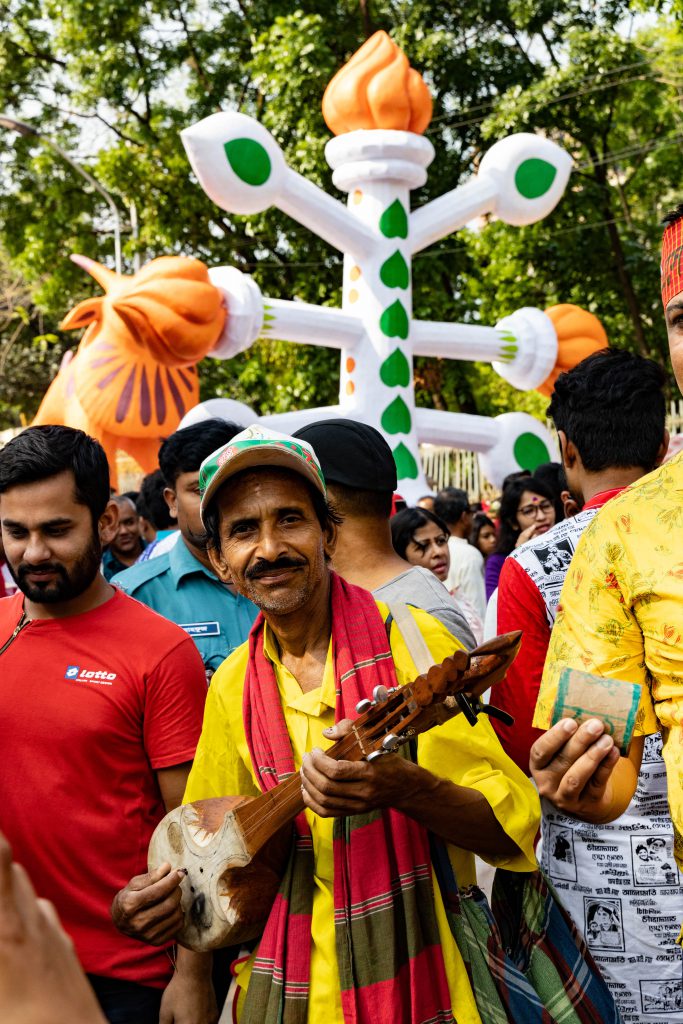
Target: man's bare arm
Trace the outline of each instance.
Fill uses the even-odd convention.
[[[124,934],[155,945],[162,945],[174,938],[182,922],[180,883],[183,877],[183,872],[171,869],[171,864],[163,863],[153,872],[146,872],[131,879],[125,887],[116,894],[112,903],[111,914],[116,927]],[[186,762],[156,771],[157,778],[166,810],[170,811],[181,803],[192,762]]]
[[[303,797],[307,807],[323,817],[335,817],[365,813],[378,808],[392,807],[403,812],[451,844],[483,855],[510,858],[520,853],[519,848],[503,829],[483,795],[476,790],[457,785],[436,775],[398,755],[389,755],[371,763],[332,760],[321,750],[315,749],[304,757],[301,773]],[[336,740],[348,730],[350,723],[341,721],[329,735]]]

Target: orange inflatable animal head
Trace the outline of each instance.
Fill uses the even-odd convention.
[[[175,430],[182,416],[198,402],[199,392],[196,364],[214,347],[223,330],[226,314],[222,293],[210,282],[206,266],[195,258],[163,257],[152,261],[134,276],[119,275],[86,257],[74,256],[74,261],[88,271],[106,291],[104,295],[85,300],[68,313],[61,325],[64,330],[87,327],[71,371],[78,400],[86,415],[101,428],[123,437],[146,438],[165,436]]]
[[[556,331],[558,342],[558,353],[556,363],[549,376],[536,390],[543,395],[548,397],[552,394],[556,380],[560,373],[570,370],[585,358],[598,350],[608,347],[608,338],[602,323],[595,315],[576,305],[566,303],[546,308],[545,313],[552,321]]]

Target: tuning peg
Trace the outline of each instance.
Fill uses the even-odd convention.
[[[387,701],[389,697],[390,692],[386,687],[382,685],[377,685],[373,690],[373,698],[375,703],[383,703]]]
[[[356,711],[358,715],[362,715],[367,711],[373,706],[373,702],[366,698],[359,701],[356,706]]]
[[[384,751],[391,753],[398,749],[402,742],[401,738],[395,734],[389,733],[384,739],[382,743],[382,747]]]
[[[369,764],[373,762],[387,753],[388,752],[380,748],[374,751],[367,755],[366,760]]]

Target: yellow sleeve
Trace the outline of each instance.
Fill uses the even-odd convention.
[[[607,678],[617,678],[642,685],[641,701],[635,730],[636,736],[659,732],[648,684],[643,635],[630,604],[627,582],[628,554],[621,543],[615,541],[610,507],[606,506],[595,518],[580,538],[562,589],[557,618],[552,632],[533,722],[534,727],[549,729],[561,672],[566,666]]]
[[[246,644],[231,654],[215,673],[210,684],[205,707],[202,731],[183,799],[184,803],[206,798],[233,795],[257,796],[260,792],[255,783],[251,770],[242,721],[241,703],[246,665]]]
[[[512,858],[490,858],[490,863],[517,871],[535,870],[534,840],[540,822],[540,806],[536,789],[528,778],[505,753],[487,717],[481,716],[475,726],[470,726],[462,714],[422,735],[418,738],[418,760],[420,765],[439,777],[480,792],[487,801],[500,825],[520,849],[520,853]],[[457,649],[462,647],[438,620],[420,610],[410,607],[411,612],[437,664]],[[398,680],[401,685],[411,682],[418,674],[406,645],[396,625],[392,624],[390,639]],[[464,874],[452,856],[459,878]]]

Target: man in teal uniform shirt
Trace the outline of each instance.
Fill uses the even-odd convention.
[[[206,535],[200,518],[199,469],[202,461],[218,448],[228,443],[241,428],[223,420],[213,419],[178,430],[163,443],[159,453],[159,462],[167,487],[164,494],[172,515],[178,520],[180,539],[168,553],[137,564],[115,576],[112,581],[127,593],[182,627],[194,640],[203,660],[208,681],[221,663],[234,649],[245,641],[258,611],[252,603],[217,578],[212,571],[206,552]]]

